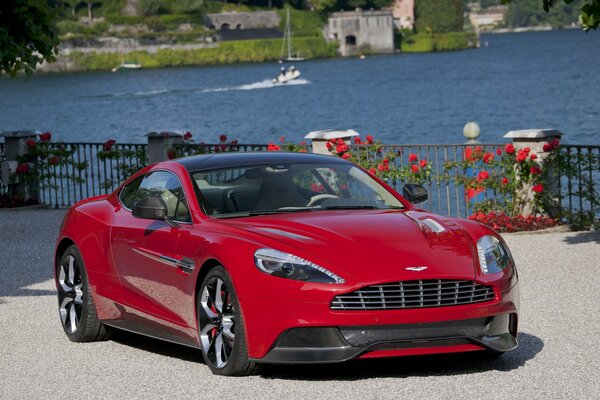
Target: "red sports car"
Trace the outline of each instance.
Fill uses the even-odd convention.
[[[73,206],[65,217],[56,246],[55,271],[60,318],[66,335],[75,343],[105,339],[117,328],[201,349],[206,362],[214,374],[241,375],[252,373],[258,363],[327,363],[362,358],[473,351],[499,354],[517,347],[518,297],[517,270],[504,240],[487,226],[475,222],[428,213],[411,205],[426,200],[427,192],[419,185],[405,185],[403,197],[382,181],[348,161],[329,156],[278,152],[270,153],[234,153],[190,157],[156,164],[139,171],[111,194],[88,199]]]

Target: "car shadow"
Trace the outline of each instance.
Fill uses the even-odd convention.
[[[496,371],[507,372],[524,366],[526,362],[533,359],[544,348],[544,342],[536,336],[528,333],[519,333],[519,346],[516,350],[509,352],[498,358],[487,357],[480,352],[461,353],[437,355],[400,357],[393,358],[362,360],[355,360],[337,364],[328,364],[296,365],[281,364],[261,365],[260,376],[265,379],[304,380],[313,381],[328,381],[333,380],[350,381],[373,378],[392,377],[398,378],[416,376],[448,376],[490,371]],[[123,345],[188,362],[199,363],[204,363],[200,350],[147,337],[124,331],[118,331],[112,340]]]
[[[202,356],[201,350],[173,343],[121,330],[115,330],[111,340],[117,343],[130,347],[164,356],[178,359],[184,361],[198,363],[204,363]]]
[[[448,376],[490,371],[497,371],[506,372],[524,366],[527,361],[533,359],[544,347],[543,341],[539,338],[528,333],[519,333],[519,347],[515,350],[496,358],[487,356],[481,352],[475,352],[420,356],[414,356],[350,361],[333,366],[329,364],[307,365],[265,365],[260,376],[267,379],[280,379],[317,381],[328,380],[351,381],[363,379],[389,377],[401,378],[415,376]]]
[[[571,245],[590,243],[596,243],[600,244],[600,231],[586,231],[582,232],[578,232],[574,235],[565,237],[564,240],[567,244],[573,244]]]

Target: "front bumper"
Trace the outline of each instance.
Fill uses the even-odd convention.
[[[505,314],[493,317],[451,321],[371,327],[327,327],[293,328],[284,332],[264,358],[253,360],[268,363],[321,363],[340,362],[363,356],[383,356],[430,353],[484,349],[499,352],[509,351],[517,347],[516,332],[516,314]]]
[[[355,358],[379,357],[481,350],[503,352],[517,348],[519,293],[518,283],[508,289],[498,293],[496,299],[482,303],[454,306],[397,310],[361,311],[347,311],[331,310],[329,302],[303,302],[281,299],[240,298],[240,302],[243,310],[249,358],[256,362],[275,363],[316,363],[339,362]]]

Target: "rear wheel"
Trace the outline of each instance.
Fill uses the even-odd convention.
[[[111,333],[111,329],[103,324],[98,320],[83,260],[77,246],[71,245],[63,254],[57,266],[57,282],[59,313],[61,322],[65,333],[72,342],[88,342],[108,339]]]
[[[204,279],[199,292],[198,313],[200,339],[203,356],[206,363],[213,373],[217,375],[238,376],[249,375],[255,372],[256,364],[248,360],[244,327],[238,301],[230,277],[223,267],[217,266],[210,271]]]

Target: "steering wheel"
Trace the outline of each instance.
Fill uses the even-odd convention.
[[[310,201],[307,205],[307,207],[315,206],[327,199],[331,199],[338,198],[340,197],[332,194],[323,193],[325,194],[319,194],[311,197]]]

